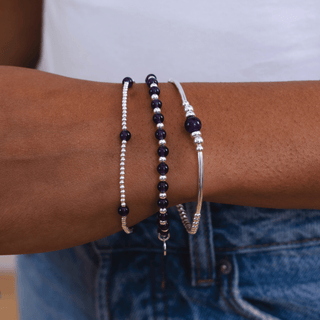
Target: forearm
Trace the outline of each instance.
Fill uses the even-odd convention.
[[[117,212],[120,203],[119,176],[121,116],[121,85],[78,80],[26,69],[0,67],[1,112],[0,175],[0,242],[1,254],[26,253],[56,250],[86,243],[121,231],[120,217]],[[319,82],[288,82],[284,83],[251,83],[235,84],[193,83],[183,84],[188,99],[203,124],[202,133],[204,140],[204,200],[209,201],[243,205],[282,208],[320,208],[317,195],[319,191],[318,147],[319,99]],[[158,194],[156,187],[159,177],[156,168],[158,161],[157,149],[158,143],[154,135],[155,130],[147,85],[135,84],[128,94],[128,130],[133,134],[127,148],[125,183],[126,191],[126,201],[130,209],[127,225],[131,226],[156,213]],[[179,94],[172,84],[160,83],[167,145],[170,151],[166,161],[169,167],[168,178],[169,189],[167,193],[170,206],[197,200],[197,157],[194,143],[184,128],[185,117]]]
[[[42,0],[0,0],[0,65],[6,65],[26,67],[34,68],[39,58],[40,50],[41,32]]]

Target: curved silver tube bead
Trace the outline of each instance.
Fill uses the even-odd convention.
[[[183,204],[179,204],[176,206],[179,212],[180,217],[183,224],[187,232],[194,235],[198,229],[201,216],[201,211],[203,199],[203,149],[202,142],[203,144],[203,139],[200,131],[195,131],[191,133],[191,137],[194,141],[196,145],[196,149],[198,154],[198,177],[199,181],[198,192],[198,199],[196,211],[193,216],[192,224],[190,223],[185,211]],[[181,96],[182,100],[182,104],[186,113],[186,117],[190,116],[195,116],[195,113],[193,112],[193,108],[189,103],[187,99],[184,91],[180,83],[173,79],[169,79],[169,82],[174,84],[177,88]]]

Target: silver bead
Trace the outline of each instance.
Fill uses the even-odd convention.
[[[201,134],[201,132],[199,131],[195,131],[191,133],[192,138],[193,137],[202,135]]]
[[[122,112],[123,113],[121,114],[126,116],[127,114],[127,110],[123,110]]]
[[[121,202],[121,206],[124,207],[126,207],[126,203],[125,202]]]
[[[165,139],[161,139],[160,141],[159,139],[159,145],[165,145],[166,144],[166,140]]]
[[[166,220],[162,221],[164,220],[159,220],[160,225],[164,225],[168,222]]]
[[[122,126],[126,126],[127,122],[126,121],[122,121]]]
[[[120,161],[124,162],[125,161],[125,157],[121,157],[120,160]]]
[[[120,189],[125,189],[125,187],[122,183],[120,186]]]
[[[197,151],[202,151],[203,150],[203,146],[200,144],[198,144],[196,148]]]
[[[127,105],[126,103],[122,103],[122,106],[123,108],[128,106]]]
[[[153,75],[150,75],[148,78],[148,79],[155,78],[157,78]]]
[[[124,180],[120,180],[119,183],[119,184],[123,185],[121,184],[124,184]]]
[[[125,202],[125,194],[121,194],[120,199],[120,201]]]
[[[120,166],[124,166],[125,164],[125,162],[121,161],[120,164]]]
[[[188,105],[185,106],[184,111],[186,112],[190,111],[193,111],[193,107],[192,106],[188,104]]]
[[[122,106],[122,110],[125,111],[127,111],[127,107],[126,106]]]
[[[125,126],[124,124],[122,127],[122,130],[126,130],[127,128],[126,124]]]
[[[121,157],[125,157],[125,153],[121,153],[120,156]]]
[[[122,152],[126,152],[126,148],[123,148],[122,146],[121,151]]]
[[[120,180],[124,180],[125,178],[124,174],[123,176],[122,174],[120,177]]]
[[[120,171],[120,175],[124,175],[126,173],[124,171]]]
[[[121,194],[125,193],[125,189],[123,189],[119,191],[121,192],[119,193],[123,193]]]
[[[197,144],[203,143],[203,138],[200,136],[196,136],[194,139],[194,143]]]
[[[124,165],[123,167],[122,165],[120,168],[121,171],[124,171],[125,169]]]
[[[166,157],[159,157],[159,161],[162,162],[166,161]]]
[[[156,83],[152,83],[150,86],[150,88],[153,87],[157,87],[158,85]]]
[[[153,112],[156,113],[160,113],[161,111],[161,109],[157,107],[153,109]]]
[[[158,129],[160,129],[164,127],[164,124],[162,123],[158,123],[157,126]]]
[[[126,140],[122,140],[122,144],[127,144],[127,141]]]
[[[195,113],[192,111],[187,111],[186,113],[186,117],[191,116],[195,116]]]
[[[153,94],[151,97],[152,100],[155,100],[159,98],[160,97],[156,94]]]
[[[166,197],[166,193],[160,193],[159,195],[160,199],[165,199]]]
[[[167,177],[166,175],[160,175],[159,180],[162,181],[166,181]]]
[[[125,115],[122,116],[122,121],[126,121],[127,120],[127,116]]]
[[[165,208],[160,208],[159,211],[161,214],[165,214],[167,211],[167,209]]]

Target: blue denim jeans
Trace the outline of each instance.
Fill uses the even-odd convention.
[[[22,255],[18,257],[18,277],[17,286],[22,320],[125,320],[129,319],[150,320],[203,320],[210,319],[229,320],[252,319],[268,320],[285,319],[291,320],[320,319],[320,210],[301,210],[269,209],[204,202],[200,225],[196,235],[190,235],[185,231],[175,207],[169,208],[171,237],[168,243],[168,254],[164,258],[162,244],[157,238],[156,217],[152,216],[138,224],[136,233],[128,235],[122,231],[94,242],[64,250],[40,254]],[[193,213],[197,203],[186,203],[187,214]]]

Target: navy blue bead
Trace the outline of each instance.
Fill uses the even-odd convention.
[[[149,87],[150,87],[151,84],[154,83],[158,84],[158,82],[156,78],[149,78],[146,82]]]
[[[165,146],[163,145],[159,147],[157,152],[158,152],[159,157],[166,157],[168,155],[169,151],[169,149]]]
[[[169,223],[168,221],[165,225],[161,225],[159,221],[157,221],[157,223],[158,227],[162,230],[166,230],[169,229]]]
[[[153,119],[154,123],[159,124],[157,123],[162,123],[164,121],[164,117],[161,113],[157,113],[153,115]]]
[[[167,164],[165,162],[161,162],[157,167],[157,170],[160,175],[164,175],[168,172],[169,168]]]
[[[188,116],[185,122],[185,128],[187,132],[191,133],[195,131],[199,131],[201,128],[201,122],[199,118],[192,116]]]
[[[153,76],[153,78],[154,76],[156,80],[157,79],[155,75],[153,74],[148,74],[146,78],[145,79],[146,84],[149,79],[149,77]]]
[[[129,141],[131,137],[131,133],[127,130],[123,130],[120,134],[120,139],[123,140]]]
[[[160,108],[162,107],[162,102],[158,99],[156,99],[151,102],[151,106],[153,109],[157,107]]]
[[[119,215],[123,216],[127,216],[129,212],[129,208],[127,206],[125,207],[120,206],[118,209],[118,211]]]
[[[157,202],[157,205],[161,208],[165,208],[167,207],[169,202],[168,201],[167,199],[161,199],[159,198]]]
[[[167,212],[163,214],[161,214],[158,210],[157,215],[158,220],[164,221],[168,220],[169,215],[168,214]]]
[[[157,186],[157,187],[159,191],[160,192],[164,193],[165,192],[168,190],[168,183],[164,181],[160,181]]]
[[[122,84],[124,84],[124,82],[129,82],[129,83],[128,87],[131,88],[133,84],[133,79],[129,77],[125,77],[122,81]]]
[[[158,226],[158,231],[157,229],[158,233],[159,233],[164,236],[168,235],[169,231],[170,230],[166,231],[161,230]]]
[[[157,87],[151,87],[149,90],[149,95],[152,96],[154,94],[159,95],[160,93],[160,89]]]
[[[156,129],[155,136],[158,140],[160,140],[165,139],[166,135],[166,131],[162,129],[158,129],[157,131]]]

